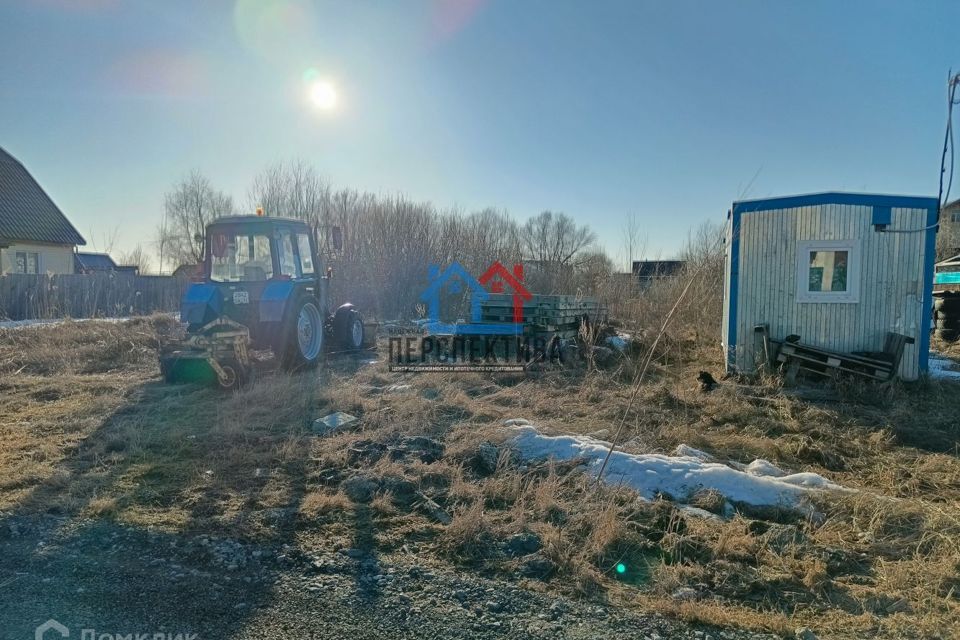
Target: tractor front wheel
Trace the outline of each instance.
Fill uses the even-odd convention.
[[[226,375],[223,379],[217,378],[217,383],[219,388],[225,391],[235,391],[245,384],[248,378],[248,370],[235,358],[228,358],[217,363]]]
[[[283,368],[292,371],[315,367],[319,362],[322,353],[324,332],[323,317],[315,300],[309,297],[305,296],[294,305],[286,321],[278,354]]]

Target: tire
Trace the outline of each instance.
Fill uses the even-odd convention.
[[[290,308],[285,320],[276,354],[280,358],[281,367],[288,371],[294,371],[316,367],[320,360],[324,346],[324,337],[323,316],[315,299],[309,296],[303,296]]]
[[[342,305],[335,313],[333,320],[333,335],[338,345],[346,350],[357,351],[363,348],[364,340],[364,328],[362,315],[351,305]]]
[[[949,297],[938,297],[934,298],[934,307],[938,312],[954,314],[960,314],[960,297],[951,296]]]
[[[935,334],[937,338],[946,342],[956,342],[960,336],[960,331],[953,329],[938,329]]]
[[[935,326],[937,329],[954,330],[960,330],[960,317],[950,315],[940,314],[936,320]]]
[[[217,385],[219,389],[226,391],[233,391],[238,389],[245,384],[248,378],[248,370],[239,361],[234,358],[228,358],[218,363],[227,375],[226,380],[221,380],[217,376]]]

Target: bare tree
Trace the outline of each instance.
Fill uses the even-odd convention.
[[[615,266],[613,261],[600,249],[585,251],[576,271],[576,284],[578,289],[585,293],[594,294],[606,287],[614,276]]]
[[[149,271],[152,264],[149,256],[142,246],[139,242],[132,250],[118,253],[117,264],[125,266],[136,266],[141,274]]]
[[[714,271],[722,272],[725,256],[725,251],[723,241],[725,229],[723,225],[710,221],[706,221],[689,231],[686,244],[680,253],[680,259],[687,263],[688,268],[696,268],[705,263]]]
[[[585,252],[595,242],[595,235],[586,225],[580,226],[566,214],[545,211],[529,219],[522,227],[521,240],[529,286],[535,291],[546,294],[568,292],[575,286],[574,273],[583,261]]]
[[[206,227],[212,220],[231,213],[233,209],[232,198],[223,192],[213,188],[209,180],[196,169],[173,187],[165,196],[165,217],[160,229],[157,244],[162,257],[161,270],[165,261],[176,265],[201,262],[204,258],[204,236]]]
[[[116,246],[119,235],[119,227],[115,227],[108,232],[101,233],[101,239],[98,243],[95,232],[91,229],[86,236],[90,239],[90,250],[94,252],[111,254]]]
[[[167,217],[165,212],[160,223],[156,228],[154,237],[153,244],[158,254],[159,262],[158,273],[163,275],[163,271],[165,262],[165,250],[167,246],[166,237],[166,227]]]
[[[522,237],[525,257],[543,264],[551,264],[576,267],[580,260],[580,254],[594,243],[596,236],[587,225],[580,226],[570,217],[563,213],[554,213],[550,211],[545,211],[531,218],[524,224]]]
[[[272,216],[285,216],[286,196],[287,186],[283,163],[278,163],[264,169],[255,177],[252,184],[248,190],[247,202],[249,211],[254,211],[259,207],[263,208],[265,215]]]
[[[940,261],[949,259],[960,253],[960,226],[952,222],[947,215],[941,213],[940,226],[936,238],[936,260]]]
[[[331,191],[329,186],[311,165],[301,159],[288,164],[280,163],[270,166],[257,176],[248,192],[248,199],[251,211],[257,207],[262,207],[266,216],[287,216],[304,220],[312,225],[320,223],[331,206]]]
[[[625,263],[625,271],[629,273],[633,271],[633,261],[641,256],[644,252],[646,241],[645,237],[641,240],[641,224],[635,213],[628,214],[624,223],[621,227],[622,241],[622,250]]]

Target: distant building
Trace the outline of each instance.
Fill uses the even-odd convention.
[[[123,273],[137,275],[140,269],[134,265],[117,265],[113,259],[107,253],[83,252],[78,252],[74,254],[74,272],[80,274],[85,274],[102,272]]]
[[[74,273],[74,252],[77,245],[86,245],[84,239],[21,163],[0,147],[0,274],[16,273],[29,274],[53,273],[58,274]]]
[[[116,270],[117,266],[113,259],[109,255],[104,253],[84,252],[76,252],[74,256],[75,273],[82,274],[82,273],[111,272]]]
[[[950,225],[955,228],[960,228],[960,199],[957,199],[944,206],[942,210],[941,223],[945,225]]]
[[[939,256],[942,259],[955,255],[960,252],[960,198],[947,204],[942,208],[939,220],[940,226],[937,241]]]
[[[633,261],[632,268],[633,275],[637,280],[641,288],[645,288],[654,282],[661,279],[676,277],[683,268],[686,262],[679,260],[654,260],[652,261]]]

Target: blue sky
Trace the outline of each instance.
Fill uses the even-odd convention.
[[[99,244],[117,229],[119,250],[150,241],[162,214],[164,191],[195,167],[244,205],[252,176],[272,162],[300,158],[312,162],[332,184],[432,201],[440,207],[502,207],[520,220],[546,209],[564,211],[593,227],[610,253],[620,251],[623,220],[632,211],[642,223],[649,255],[669,256],[681,246],[688,230],[705,220],[722,221],[730,202],[743,193],[758,197],[830,190],[936,195],[948,69],[959,67],[960,2],[710,1],[421,0],[321,2],[270,0],[3,0],[0,11],[0,145],[22,160],[84,235]],[[339,102],[335,110],[321,113],[305,98],[304,72],[311,68],[336,88]]]

